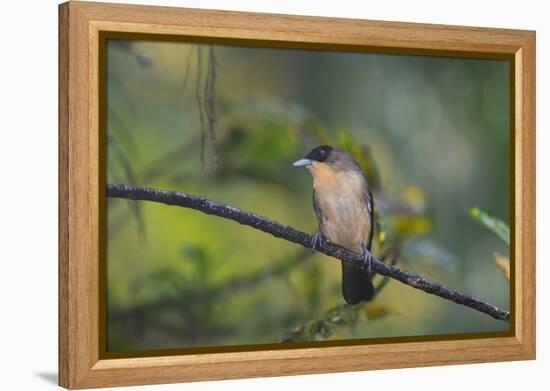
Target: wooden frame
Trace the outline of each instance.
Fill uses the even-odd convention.
[[[535,32],[528,31],[309,17],[81,2],[69,2],[59,6],[60,39],[59,44],[59,290],[59,384],[68,388],[82,388],[314,373],[527,359],[535,359]],[[322,347],[246,352],[210,353],[175,356],[101,359],[99,353],[99,327],[100,315],[98,278],[99,236],[99,208],[105,190],[100,188],[98,48],[100,31],[151,33],[182,36],[228,38],[242,40],[289,42],[300,47],[330,44],[352,49],[359,48],[390,52],[483,57],[506,57],[512,60],[512,98],[514,102],[512,142],[515,146],[513,166],[515,226],[512,234],[515,239],[513,272],[515,276],[512,321],[513,336],[494,338]]]

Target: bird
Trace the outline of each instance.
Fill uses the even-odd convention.
[[[375,289],[372,283],[372,272],[370,267],[371,257],[370,251],[372,244],[374,229],[374,202],[372,192],[365,174],[358,163],[350,153],[340,148],[327,145],[322,145],[311,150],[305,157],[294,162],[293,167],[305,167],[311,174],[313,181],[313,205],[318,222],[319,231],[312,236],[312,247],[314,251],[320,240],[326,239],[331,242],[363,255],[367,268],[365,269],[350,265],[342,261],[342,295],[347,304],[358,304],[364,301],[369,301],[374,297]]]

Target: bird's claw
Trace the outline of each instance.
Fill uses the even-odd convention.
[[[367,267],[366,268],[370,273],[371,269],[372,259],[373,257],[369,250],[364,246],[363,247],[363,267]]]
[[[311,244],[312,250],[312,252],[315,252],[318,245],[320,245],[322,240],[322,234],[321,236],[320,232],[315,232],[312,236]]]

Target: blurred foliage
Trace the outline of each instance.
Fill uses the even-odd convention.
[[[365,308],[367,305],[363,303],[355,307],[345,304],[341,304],[327,312],[323,318],[319,320],[309,322],[305,325],[295,330],[283,339],[282,342],[321,340],[325,340],[331,337],[335,329],[342,327],[354,327],[359,319],[366,321],[364,317],[366,314]]]
[[[310,233],[317,229],[311,202],[311,180],[306,171],[294,169],[290,165],[313,147],[322,144],[339,145],[352,153],[364,170],[374,191],[376,224],[373,254],[391,256],[391,260],[435,280],[506,307],[510,296],[501,276],[476,261],[489,251],[505,252],[507,247],[464,225],[463,205],[489,205],[502,216],[508,216],[509,197],[501,190],[508,187],[508,144],[507,63],[498,61],[360,54],[113,40],[108,45],[107,181],[172,189],[201,195],[258,213]],[[357,306],[344,305],[340,290],[340,263],[244,226],[193,211],[151,203],[109,199],[108,206],[107,270],[108,350],[117,351],[263,343],[293,340],[346,339],[501,330],[506,324],[375,275],[378,292],[375,301]],[[475,218],[483,225],[504,234],[500,222],[479,210]]]
[[[355,328],[359,322],[363,323],[383,318],[395,312],[386,304],[381,304],[375,301],[363,302],[356,305],[340,304],[330,309],[318,320],[311,320],[296,328],[281,340],[283,342],[321,340],[329,339],[342,328]],[[380,259],[383,263],[387,259],[391,259],[390,264],[395,265],[399,258],[400,249],[396,248],[388,248]],[[373,282],[375,285],[375,297],[378,296],[390,280],[388,277],[382,277],[377,280],[375,275]]]
[[[509,226],[501,220],[491,215],[489,211],[483,211],[478,208],[471,208],[467,211],[473,219],[489,230],[508,245],[509,245],[510,237]],[[509,257],[503,256],[496,252],[493,252],[493,258],[495,263],[505,276],[507,280],[510,280],[510,261]]]
[[[362,326],[367,326],[369,322],[384,318],[392,313],[391,309],[386,305],[382,305],[375,302],[367,303],[363,302],[355,306],[351,306],[346,304],[341,304],[329,310],[322,319],[311,321],[300,327],[294,330],[281,340],[283,342],[316,341],[331,339],[336,330],[342,328],[356,328],[359,324]]]
[[[509,245],[510,239],[510,234],[508,225],[501,220],[491,215],[489,211],[485,211],[478,208],[471,208],[469,211],[470,216],[476,221],[491,231],[507,244]]]

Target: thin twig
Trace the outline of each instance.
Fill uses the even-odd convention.
[[[186,62],[184,77],[184,82],[183,80],[182,88],[185,90],[187,86],[188,78],[189,80],[191,62],[193,51],[194,53],[195,46],[191,46],[188,51]]]
[[[204,114],[201,93],[202,69],[202,47],[198,45],[197,52],[197,71],[195,91],[195,97],[199,114],[200,127],[201,131],[201,142],[200,155],[201,165],[204,170],[205,162],[204,156],[205,154],[205,145],[206,135]]]
[[[386,275],[381,280],[376,286],[375,289],[375,296],[377,296],[382,289],[386,286],[390,279],[390,277]],[[392,253],[392,259],[390,263],[391,266],[394,266],[397,262],[399,258],[400,252],[400,248],[398,247],[395,249],[391,249]],[[384,258],[380,260],[384,261]]]
[[[294,243],[299,244],[307,248],[311,248],[312,236],[297,230],[290,226],[281,224],[272,220],[238,208],[209,200],[201,196],[190,195],[173,191],[150,188],[138,187],[122,184],[108,184],[106,194],[110,197],[150,201],[190,208],[209,214],[232,220]],[[482,312],[494,318],[508,322],[510,317],[509,312],[480,299],[431,281],[415,273],[403,270],[392,265],[384,263],[372,256],[371,266],[372,270],[384,276],[390,277],[415,288]],[[364,256],[324,240],[317,247],[317,251],[339,259],[346,263],[364,269]]]
[[[209,46],[208,69],[204,90],[204,111],[206,115],[208,132],[213,152],[213,156],[214,170],[217,171],[219,167],[219,150],[215,133],[216,115],[216,105],[215,88],[217,76],[217,64],[215,56],[214,47]]]

